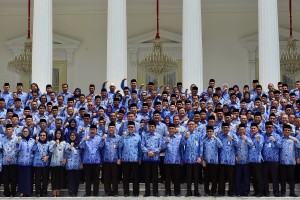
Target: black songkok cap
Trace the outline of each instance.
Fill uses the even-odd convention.
[[[12,124],[6,124],[6,128],[12,128]]]
[[[46,123],[46,119],[40,119],[40,123],[44,122],[45,123]]]
[[[90,129],[96,129],[98,127],[95,125],[90,125]]]
[[[128,121],[128,125],[132,125],[135,126],[135,122],[133,121]]]
[[[175,124],[171,123],[170,123],[168,127],[171,128],[169,127],[174,127],[175,129]]]

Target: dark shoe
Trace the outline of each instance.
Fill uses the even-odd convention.
[[[192,193],[191,192],[187,192],[185,195],[185,197],[187,197],[192,196]]]
[[[275,198],[276,197],[280,197],[279,193],[274,193]]]
[[[253,194],[249,196],[253,196],[255,197],[259,194],[256,193]]]
[[[106,193],[101,196],[104,197],[110,196],[109,193]]]
[[[129,195],[130,194],[126,193],[125,192],[124,197],[128,197]]]
[[[285,197],[287,195],[285,193],[281,193],[281,197]]]
[[[195,192],[194,195],[196,197],[201,197],[201,194],[199,192]]]
[[[175,193],[175,194],[176,197],[180,197],[181,196],[180,193]]]
[[[154,193],[153,196],[157,197],[161,196],[157,193]]]
[[[165,197],[169,197],[170,195],[170,193],[166,192],[164,196]]]
[[[144,194],[143,197],[149,197],[151,195],[147,194]]]
[[[207,193],[205,193],[204,196],[207,197],[210,195]]]
[[[256,198],[257,197],[262,197],[264,195],[260,194],[257,194]]]
[[[292,197],[297,197],[299,196],[294,193],[290,193],[289,196]]]
[[[39,196],[40,198],[40,194],[36,194],[37,199]]]
[[[133,194],[134,197],[139,197],[139,194]]]

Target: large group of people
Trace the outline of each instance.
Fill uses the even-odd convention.
[[[80,88],[76,88],[74,92],[70,92],[67,84],[62,84],[62,92],[56,93],[49,83],[43,93],[37,83],[32,83],[28,92],[23,92],[23,83],[17,83],[16,90],[11,92],[10,83],[5,83],[0,95],[0,168],[4,189],[4,196],[47,196],[48,183],[51,176],[52,196],[61,196],[61,188],[67,187],[70,196],[77,196],[80,182],[85,182],[85,196],[99,196],[100,178],[104,184],[104,196],[117,196],[122,193],[118,190],[118,183],[122,180],[124,196],[140,196],[139,184],[145,182],[145,196],[159,196],[158,182],[164,183],[165,196],[171,196],[171,184],[174,184],[174,196],[200,196],[199,184],[204,183],[204,196],[270,196],[269,182],[273,184],[273,196],[286,196],[286,183],[289,184],[289,196],[296,197],[295,184],[300,178],[300,81],[295,82],[295,88],[288,88],[287,84],[279,82],[276,87],[271,82],[265,92],[257,79],[253,81],[252,86],[245,85],[241,91],[237,85],[230,87],[226,84],[216,88],[215,79],[210,79],[208,86],[204,91],[199,91],[196,85],[192,84],[189,89],[183,89],[182,83],[178,82],[175,86],[157,86],[151,81],[143,91],[144,84],[138,87],[136,79],[132,79],[129,86],[125,86],[126,78],[121,81],[120,91],[113,82],[106,88],[107,81],[103,82],[100,94],[96,94],[94,84],[90,84],[88,94],[83,94]],[[186,194],[181,194],[181,183],[186,184]],[[252,181],[254,192],[250,194],[250,185]],[[228,190],[224,187],[228,181]],[[133,186],[129,187],[131,181]]]

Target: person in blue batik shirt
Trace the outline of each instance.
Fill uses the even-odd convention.
[[[49,143],[47,140],[47,132],[43,131],[42,130],[36,138],[36,142],[32,150],[34,155],[33,165],[34,169],[35,177],[35,184],[36,196],[39,197],[45,197],[47,196],[47,192],[49,176],[49,166],[51,158],[51,154],[49,150]]]
[[[6,124],[6,135],[1,138],[1,142],[0,149],[2,151],[3,155],[3,159],[2,163],[3,169],[4,194],[5,197],[15,196],[16,194],[17,178],[17,170],[18,172],[17,163],[17,143],[18,139],[17,137],[13,135],[13,129],[12,124]]]
[[[127,132],[123,133],[123,137],[121,138],[119,146],[120,150],[120,156],[122,164],[123,178],[123,184],[124,196],[126,197],[130,195],[129,188],[129,182],[131,177],[132,177],[133,187],[133,196],[137,197],[138,195],[139,197],[139,164],[141,161],[141,138],[139,134],[135,131],[135,122],[131,121],[129,121],[127,125]]]
[[[273,184],[273,193],[275,197],[279,197],[279,184],[278,180],[279,158],[279,148],[281,144],[281,137],[277,134],[275,133],[273,128],[273,124],[270,120],[265,123],[265,127],[266,131],[264,135],[264,144],[262,152],[263,160],[264,160],[262,169],[263,174],[264,188],[264,196],[269,196],[270,191],[269,190],[269,176],[271,176]]]
[[[200,156],[202,159],[202,164],[204,168],[204,184],[205,196],[211,195],[212,196],[216,196],[217,183],[218,175],[218,167],[219,159],[218,154],[219,148],[223,147],[222,146],[222,143],[219,138],[217,138],[214,134],[214,130],[212,126],[207,126],[206,129],[206,135],[203,139],[202,143],[201,144],[201,151],[202,149]],[[211,190],[209,190],[209,184],[211,180],[212,184]]]
[[[238,140],[239,138],[238,143],[236,149],[236,156],[235,177],[235,195],[239,197],[242,196],[248,196],[250,191],[250,182],[249,165],[249,161],[248,157],[250,148],[252,148],[253,144],[252,140],[246,134],[246,129],[245,124],[240,124],[238,127],[238,135],[239,133]]]
[[[86,181],[86,186],[85,188],[86,192],[85,196],[91,196],[91,185],[93,182],[93,196],[98,196],[99,188],[99,183],[100,165],[101,161],[100,150],[103,146],[103,142],[102,142],[100,137],[97,134],[97,126],[92,124],[89,128],[89,135],[85,136],[83,140],[81,141],[79,145],[83,152],[83,167],[85,175]]]
[[[251,131],[251,135],[250,137],[253,143],[252,148],[250,148],[249,153],[249,158],[250,176],[253,177],[253,182],[254,192],[253,196],[261,197],[263,194],[263,188],[262,169],[262,160],[263,160],[261,151],[262,151],[264,140],[263,136],[259,134],[259,128],[257,124],[252,122],[250,130]]]
[[[295,174],[296,158],[296,154],[297,148],[300,148],[300,143],[298,139],[294,137],[290,136],[291,130],[291,126],[289,125],[283,125],[283,133],[282,142],[280,150],[280,166],[281,186],[281,195],[283,198],[286,194],[286,182],[290,183],[289,184],[290,192],[289,196],[294,197],[298,197],[295,193]]]
[[[168,130],[168,134],[167,136],[163,138],[162,147],[165,151],[165,153],[164,164],[166,173],[165,190],[165,197],[170,196],[171,194],[171,180],[173,180],[174,186],[174,192],[175,196],[180,196],[180,165],[182,161],[181,157],[182,153],[181,144],[180,146],[182,136],[179,134],[175,134],[176,130],[175,125],[173,124],[169,124]]]
[[[20,197],[27,197],[31,196],[33,187],[33,166],[32,168],[33,160],[32,149],[35,144],[35,140],[32,138],[30,138],[29,131],[27,127],[24,127],[22,131],[22,135],[18,137],[17,147],[18,153],[18,174],[21,176],[18,176],[18,192],[20,193]]]
[[[120,136],[116,134],[116,126],[114,122],[110,122],[108,126],[108,133],[103,135],[102,137],[103,147],[102,154],[103,160],[103,164],[104,186],[105,194],[102,196],[113,196],[117,197],[118,195],[118,165],[122,164],[121,163],[121,160],[119,156],[119,152],[120,150],[119,146]]]
[[[219,185],[218,190],[219,196],[224,196],[225,194],[225,183],[226,179],[227,179],[229,183],[228,196],[233,196],[234,194],[234,176],[235,160],[236,150],[235,150],[238,143],[238,138],[235,132],[231,132],[229,128],[229,124],[225,122],[226,123],[222,123],[222,131],[217,135],[219,139],[220,139],[222,143],[222,147],[219,151],[219,159],[220,163],[219,168]]]
[[[183,149],[183,154],[182,158],[183,162],[186,166],[187,182],[187,192],[185,196],[187,197],[192,195],[191,187],[193,181],[194,183],[194,196],[200,196],[199,189],[198,191],[199,173],[199,166],[201,162],[201,158],[200,156],[201,152],[200,145],[202,137],[201,136],[199,132],[195,131],[196,125],[195,121],[193,120],[189,120],[188,123],[188,128],[187,132],[184,133],[181,140],[181,145]]]
[[[60,196],[60,191],[63,187],[65,180],[64,166],[66,162],[64,155],[64,150],[66,143],[64,140],[63,134],[62,130],[58,129],[55,132],[54,137],[52,141],[51,140],[49,146],[49,150],[52,154],[52,155],[50,163],[51,175],[52,194],[55,198]]]
[[[79,137],[76,132],[70,132],[68,141],[70,141],[65,145],[64,154],[64,155],[66,159],[66,165],[67,177],[68,183],[67,183],[69,195],[72,197],[76,197],[78,193],[79,184],[80,176],[80,170],[83,168],[81,156],[81,150],[79,147]]]
[[[152,179],[153,189],[153,196],[159,196],[158,191],[158,165],[160,161],[160,158],[161,142],[162,135],[160,133],[156,132],[156,125],[155,121],[151,120],[148,124],[148,131],[143,135],[142,140],[141,147],[143,154],[143,158],[145,174],[145,192],[144,197],[150,196],[150,183]]]

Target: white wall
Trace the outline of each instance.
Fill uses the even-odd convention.
[[[241,13],[214,13],[210,12],[203,14],[204,76],[204,87],[210,78],[215,78],[219,86],[226,82],[231,85],[236,84],[240,86],[252,83],[247,74],[248,70],[248,52],[241,44],[239,40],[258,31],[257,24],[257,12]],[[100,92],[100,84],[106,79],[106,36],[107,18],[106,14],[85,14],[81,15],[71,14],[67,15],[60,14],[54,15],[53,22],[54,33],[81,41],[79,49],[75,51],[74,64],[75,72],[74,74],[75,86],[81,87],[87,93],[88,84],[95,83],[97,92]],[[9,40],[26,34],[26,15],[2,15],[0,19],[1,34],[0,35],[0,65],[1,69],[0,78],[0,88],[5,81],[13,84],[17,82],[13,73],[7,71],[7,63],[12,54],[4,43]],[[128,13],[128,38],[148,32],[155,30],[155,16],[153,13],[149,14]],[[182,34],[182,14],[176,13],[164,13],[160,15],[161,28],[168,31]],[[279,12],[279,21],[280,27],[288,28],[288,20],[287,13]],[[300,31],[300,26],[298,22],[296,25],[296,19],[300,19],[300,12],[294,14],[295,24],[295,31]]]

